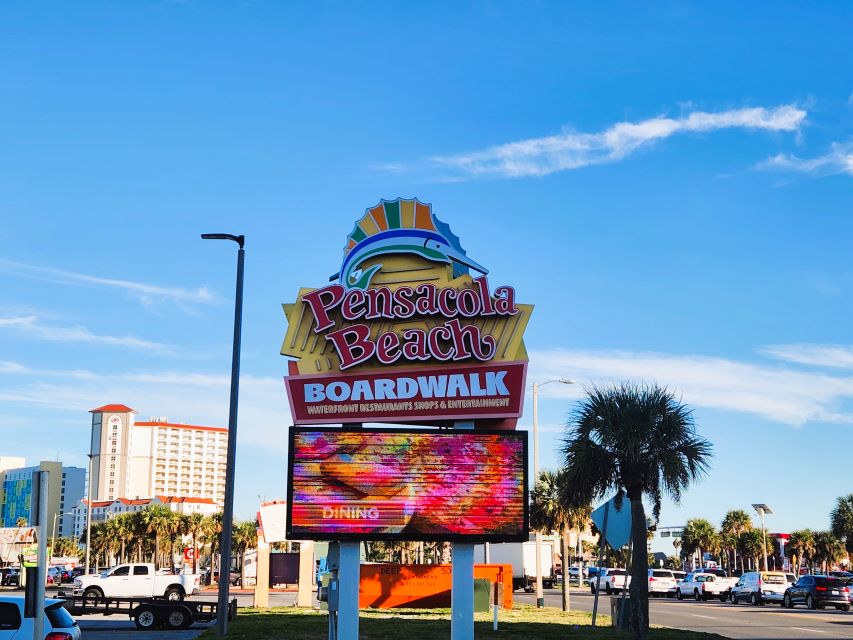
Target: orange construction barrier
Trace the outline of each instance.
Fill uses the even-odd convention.
[[[386,608],[402,607],[425,608],[445,608],[451,605],[451,565],[387,564],[362,564],[360,574],[359,607]],[[511,609],[513,604],[512,564],[475,564],[473,577],[487,579],[504,585],[502,604],[504,608]]]

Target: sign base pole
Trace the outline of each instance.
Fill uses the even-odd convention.
[[[453,542],[452,547],[451,619],[451,640],[473,640],[474,636],[474,544]],[[474,429],[474,423],[471,421],[455,422],[454,427],[461,429]]]
[[[360,541],[342,541],[339,543],[340,549],[339,586],[339,601],[337,617],[338,640],[357,640],[359,636],[359,592],[360,570]]]
[[[451,640],[474,640],[474,591],[473,587],[474,573],[474,545],[470,543],[459,543],[453,542],[452,547],[451,631]]]

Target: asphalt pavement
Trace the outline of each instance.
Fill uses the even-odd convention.
[[[717,601],[697,602],[690,600],[681,601],[665,598],[652,598],[650,602],[650,622],[657,625],[718,634],[724,637],[742,639],[802,640],[853,638],[853,612],[844,612],[828,609],[811,611],[801,607],[785,609],[776,604],[755,607],[747,604],[734,605]],[[593,597],[588,589],[571,589],[571,607],[578,610],[593,611]],[[545,604],[549,607],[561,607],[560,589],[545,590]],[[536,604],[535,595],[518,592],[513,595],[516,602],[526,604]],[[609,597],[602,593],[599,599],[599,612],[609,615],[610,611]]]

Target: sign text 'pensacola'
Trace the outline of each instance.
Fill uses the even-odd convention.
[[[501,364],[427,368],[405,371],[378,371],[337,375],[318,374],[289,376],[285,378],[294,424],[315,424],[335,422],[365,422],[382,418],[396,417],[402,420],[447,420],[471,418],[508,418],[521,416],[526,362],[506,362]]]
[[[464,319],[482,316],[511,316],[517,314],[514,289],[506,286],[497,287],[492,298],[486,276],[474,279],[472,288],[437,287],[429,282],[414,287],[402,286],[393,290],[384,286],[364,290],[354,289],[346,290],[342,285],[334,284],[303,295],[302,300],[311,310],[315,320],[314,333],[321,333],[335,327],[335,322],[329,313],[337,310],[345,321],[355,323],[328,333],[325,338],[334,345],[339,357],[341,371],[375,358],[383,365],[393,364],[400,359],[417,362],[432,360],[457,361],[474,358],[485,363],[495,358],[496,342],[493,336],[482,333],[476,325],[464,324]],[[449,320],[428,330],[417,328],[407,329],[400,335],[392,331],[384,332],[371,340],[369,321],[382,320],[401,321],[428,316],[441,316]]]

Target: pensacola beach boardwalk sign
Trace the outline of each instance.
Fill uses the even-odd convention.
[[[324,287],[300,289],[294,303],[282,305],[288,323],[280,354],[290,358],[285,382],[294,425],[342,424],[353,428],[365,423],[387,423],[420,427],[453,427],[491,432],[514,429],[522,413],[527,363],[523,334],[534,307],[519,302],[512,286],[490,284],[487,269],[469,256],[450,227],[436,216],[431,206],[414,199],[383,200],[366,210],[346,238],[341,264]],[[473,638],[473,543],[477,535],[453,537],[452,639]],[[340,551],[337,638],[351,640],[358,637],[359,542],[341,537],[337,545]],[[351,456],[338,450],[331,464],[341,474]],[[526,523],[526,480],[516,480],[524,485],[523,508]],[[288,486],[294,488],[292,451]],[[323,485],[317,492],[329,496],[331,488]],[[492,492],[504,491],[496,481]],[[396,468],[409,463],[396,460]]]
[[[336,282],[318,289],[300,289],[296,304],[283,304],[288,326],[280,353],[293,358],[286,382],[294,424],[389,422],[401,424],[445,425],[456,420],[473,420],[479,427],[512,428],[522,413],[527,356],[522,339],[533,306],[518,303],[512,286],[490,287],[484,267],[468,257],[458,238],[433,213],[430,206],[415,200],[382,201],[366,211],[347,238],[340,270],[331,278]]]

